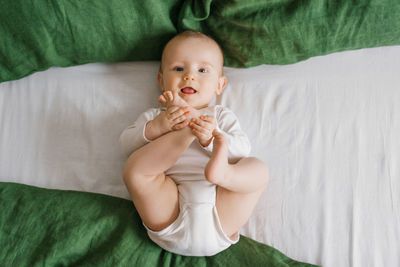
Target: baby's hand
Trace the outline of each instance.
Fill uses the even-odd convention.
[[[188,117],[190,114],[190,110],[187,109],[187,107],[183,107],[171,106],[165,111],[163,111],[151,121],[146,125],[146,133],[145,131],[146,136],[149,140],[153,140],[164,134],[169,132],[173,130],[178,130],[182,129],[188,125]]]
[[[189,124],[189,126],[192,130],[192,132],[198,139],[200,144],[204,147],[208,146],[211,142],[213,137],[212,133],[216,126],[215,120],[213,116],[206,116],[202,115],[198,118],[193,118]]]
[[[163,129],[167,132],[171,131],[172,130],[179,130],[185,127],[189,124],[188,117],[190,115],[190,111],[188,107],[184,107],[172,106],[165,111],[161,112],[159,116],[161,129]]]

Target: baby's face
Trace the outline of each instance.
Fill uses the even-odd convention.
[[[178,38],[171,41],[165,49],[162,60],[162,71],[158,75],[158,80],[160,87],[163,91],[168,91],[177,92],[179,96],[185,100],[188,104],[197,109],[207,107],[215,93],[220,94],[226,84],[226,79],[222,74],[222,55],[217,45],[204,38],[193,38]]]

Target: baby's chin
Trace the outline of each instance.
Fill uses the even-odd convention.
[[[194,97],[182,97],[182,99],[184,99],[186,103],[187,104],[193,108],[197,109],[197,110],[208,107],[210,105],[211,101],[204,101],[204,100],[200,102],[195,100],[197,99]]]

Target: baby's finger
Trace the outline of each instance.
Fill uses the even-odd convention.
[[[211,138],[206,134],[204,134],[204,133],[192,128],[192,133],[200,140],[208,140]]]
[[[202,120],[206,121],[210,123],[215,123],[215,119],[214,116],[206,115],[201,115],[199,118]]]
[[[173,113],[179,110],[179,107],[177,106],[169,106],[171,107],[167,108],[167,114],[171,116],[172,114],[173,116]]]
[[[171,110],[170,114],[174,116],[178,116],[183,114],[185,112],[189,111],[187,107],[179,106],[172,106],[175,107],[173,110]]]
[[[189,125],[191,128],[196,130],[197,131],[206,135],[210,134],[209,133],[208,129],[207,129],[203,127],[198,125],[198,124],[191,122]]]
[[[164,105],[166,103],[166,99],[165,99],[164,95],[160,95],[158,99],[158,102]]]
[[[200,119],[193,118],[192,121],[193,122],[198,125],[202,126],[204,128],[210,129],[214,127],[214,124],[211,123]]]
[[[183,122],[176,124],[171,128],[174,130],[178,130],[182,129],[188,125],[188,121],[183,121]]]
[[[188,112],[185,112],[184,114],[173,119],[171,120],[175,123],[179,123],[183,121],[187,120],[187,118]]]
[[[180,108],[180,109],[177,110],[171,114],[170,113],[169,119],[175,122],[179,120],[180,121],[184,120],[185,118],[186,120],[188,115],[189,117],[190,112]]]
[[[173,101],[173,96],[171,91],[165,91],[163,94],[167,101]]]
[[[197,118],[193,118],[192,117],[191,122],[201,126],[204,126],[205,124],[206,123],[201,120]]]

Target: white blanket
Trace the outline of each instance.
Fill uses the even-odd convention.
[[[248,69],[225,69],[229,84],[222,96],[214,101],[233,109],[252,142],[252,155],[261,158],[270,168],[270,183],[261,198],[242,234],[276,248],[296,260],[327,266],[400,266],[400,46],[394,46],[337,53],[286,66],[274,66],[266,65]],[[133,122],[142,111],[157,104],[157,98],[160,93],[156,80],[158,62],[136,62],[112,64],[91,64],[67,68],[53,68],[19,80],[0,84],[0,181],[9,181],[49,188],[78,190],[102,193],[125,198],[130,198],[120,176],[125,159],[118,142],[121,131]]]

